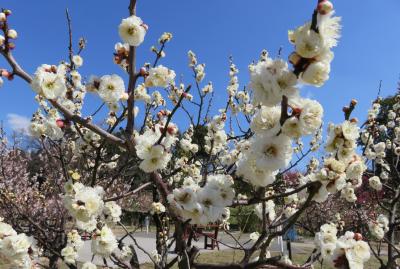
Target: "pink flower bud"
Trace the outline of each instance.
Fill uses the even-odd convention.
[[[317,9],[320,14],[323,15],[329,14],[333,9],[333,5],[330,1],[326,0],[327,1],[320,2],[318,5]]]
[[[141,67],[140,70],[140,75],[143,76],[147,76],[148,74],[148,73],[145,67]]]
[[[6,77],[10,76],[12,74],[10,72],[5,69],[1,69],[0,72],[1,76]]]
[[[59,128],[63,128],[64,126],[64,121],[62,119],[58,119],[56,120],[56,124]]]
[[[148,25],[143,23],[143,24],[140,25],[143,27],[147,32],[149,28],[149,26]]]

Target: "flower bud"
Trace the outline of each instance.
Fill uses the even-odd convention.
[[[352,99],[351,102],[352,107],[353,106],[357,105],[358,101],[356,99]]]
[[[148,25],[143,23],[143,24],[140,25],[147,31],[149,28],[149,26]]]
[[[326,0],[327,1],[323,1],[318,4],[317,9],[320,14],[323,15],[329,14],[333,9],[333,5],[330,1]]]
[[[357,241],[364,239],[363,238],[363,236],[359,233],[355,233],[354,235],[354,239]]]
[[[301,60],[301,56],[299,55],[295,52],[293,52],[289,57],[289,61],[292,65],[296,66],[300,61]]]
[[[8,43],[8,47],[11,51],[12,50],[16,47],[15,43],[10,42]]]
[[[7,9],[3,11],[6,16],[10,16],[12,14],[11,10]]]
[[[18,36],[17,32],[15,31],[17,30],[11,29],[9,31],[8,29],[7,36],[12,39],[16,39]]]
[[[10,72],[5,69],[1,69],[0,72],[0,76],[7,77],[7,78],[12,74]]]
[[[0,37],[0,46],[2,46],[4,44],[5,40],[5,39],[1,34]]]
[[[63,128],[64,126],[64,121],[62,119],[58,119],[56,120],[56,124],[59,128]]]
[[[121,99],[121,100],[125,101],[128,100],[129,97],[128,92],[127,94],[126,92],[122,94]]]
[[[140,74],[141,76],[145,76],[149,74],[148,73],[145,67],[141,67],[140,70]]]
[[[351,120],[350,118],[350,122],[354,123],[358,123],[358,119],[356,118],[352,118]]]
[[[5,22],[7,19],[6,14],[2,12],[0,14],[0,22]]]

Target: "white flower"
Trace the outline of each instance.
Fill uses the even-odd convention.
[[[308,24],[300,27],[293,32],[289,32],[289,39],[294,43],[296,48],[296,52],[301,56],[305,58],[311,58],[315,57],[320,54],[325,48],[323,40],[320,34],[310,29],[310,25]]]
[[[165,212],[166,210],[165,206],[162,203],[158,202],[153,202],[151,206],[151,208],[150,213],[154,215],[155,214],[160,214]]]
[[[384,238],[385,232],[383,228],[378,223],[374,222],[369,222],[371,223],[368,223],[369,230],[373,236],[380,240]]]
[[[120,221],[120,217],[122,213],[121,207],[114,201],[109,201],[104,204],[104,208],[103,212],[106,217],[107,220],[109,221],[116,222]]]
[[[70,264],[75,264],[76,259],[78,258],[78,255],[74,247],[70,246],[67,246],[61,250],[61,255],[63,256],[64,260],[65,263]]]
[[[266,58],[265,61],[261,61],[256,64],[249,67],[250,73],[250,86],[254,93],[253,103],[256,105],[260,104],[264,105],[271,106],[278,104],[282,99],[282,94],[290,98],[293,97],[298,96],[298,90],[296,86],[297,82],[297,77],[289,70],[286,62],[280,59],[274,60],[270,58]]]
[[[265,106],[261,106],[261,108],[257,111],[252,120],[251,124],[251,128],[254,132],[259,133],[267,133],[271,135],[276,135],[278,132],[280,128],[280,124],[279,122],[281,114],[280,108],[276,106],[270,107]]]
[[[102,212],[104,203],[102,200],[102,192],[103,192],[101,187],[96,188],[86,187],[82,187],[72,196],[64,196],[64,203],[66,207],[75,218],[80,221],[84,222],[88,222],[94,217],[98,216]]]
[[[14,234],[6,237],[2,240],[0,242],[0,248],[2,253],[9,257],[27,253],[29,248],[31,245],[31,243],[27,236],[23,233],[19,234]]]
[[[323,111],[321,104],[314,100],[308,99],[300,99],[298,104],[301,109],[300,115],[299,118],[299,126],[300,124],[301,133],[307,135],[315,133],[321,126],[322,123]]]
[[[127,43],[131,46],[139,46],[144,40],[145,35],[146,33],[146,29],[144,25],[143,26],[143,21],[138,17],[133,15],[129,17],[122,20],[121,24],[119,26],[119,34],[122,40]]]
[[[123,96],[125,92],[125,87],[124,82],[121,77],[118,77],[120,76],[113,74],[115,75],[106,75],[102,77],[101,78],[99,87],[98,92],[99,96],[106,102],[113,103],[119,101]]]
[[[55,99],[64,95],[66,91],[65,80],[62,68],[58,68],[54,66],[42,65],[36,71],[31,84],[32,87],[35,92],[42,95],[48,99]]]
[[[271,171],[286,167],[289,163],[292,157],[292,151],[291,140],[287,136],[283,135],[272,137],[268,137],[262,136],[256,137],[256,139],[252,145],[251,149],[250,149],[256,159],[256,164],[259,169],[263,169]]]
[[[322,61],[323,62],[319,62],[311,63],[303,73],[302,72],[301,78],[303,82],[313,85],[317,87],[321,87],[324,83],[326,81],[329,79],[330,68],[330,64],[328,62]]]
[[[367,168],[367,167],[365,164],[363,159],[359,159],[359,160],[354,161],[351,163],[349,165],[346,170],[346,175],[348,179],[359,179]]]
[[[75,67],[79,68],[80,67],[83,65],[83,58],[79,55],[74,55],[72,58],[72,62],[74,63]]]
[[[147,77],[146,78],[145,83],[146,87],[166,87],[171,84],[173,85],[174,84],[174,80],[176,75],[174,71],[165,67],[161,65],[156,66],[158,67],[150,68],[148,72],[149,73]]]
[[[118,247],[117,241],[114,235],[109,227],[105,226],[96,234],[96,235],[92,240],[91,248],[93,253],[99,255],[103,257],[109,257],[114,250]]]
[[[250,240],[254,241],[255,242],[259,239],[260,235],[258,232],[254,232],[249,235]]]
[[[369,246],[366,242],[359,240],[361,241],[355,241],[352,247],[352,248],[346,250],[346,257],[349,262],[350,268],[354,268],[351,263],[361,263],[361,264],[369,260],[370,258],[370,250]]]
[[[374,176],[369,178],[369,183],[370,187],[374,189],[375,190],[379,191],[382,190],[382,184],[378,176]]]
[[[358,126],[354,123],[349,121],[346,121],[342,123],[342,132],[344,137],[349,140],[357,140],[359,137],[359,130]]]
[[[147,154],[140,156],[138,152],[138,157],[143,158],[143,160],[139,166],[143,171],[148,173],[161,169],[165,168],[170,160],[171,156],[172,155],[165,151],[164,146],[160,145],[154,145],[156,146],[151,146],[151,147]]]
[[[271,200],[267,200],[269,201],[265,202],[265,215],[267,215],[269,220],[272,221],[274,220],[276,216],[275,209],[275,203]],[[260,203],[255,206],[255,212],[256,214],[259,218],[261,221],[263,218],[263,207],[262,203]]]
[[[298,118],[296,117],[291,117],[287,119],[286,119],[282,127],[282,133],[291,138],[298,138],[302,135],[300,127],[300,122]]]
[[[17,235],[17,232],[13,229],[11,225],[10,225],[6,223],[0,221],[0,241],[6,237],[9,236]]]

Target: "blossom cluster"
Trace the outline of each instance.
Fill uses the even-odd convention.
[[[232,187],[233,181],[231,177],[227,175],[208,175],[206,184],[202,187],[190,179],[186,180],[181,188],[176,188],[167,198],[169,203],[177,214],[186,220],[190,220],[190,223],[195,224],[206,224],[223,220],[227,220],[229,217],[229,209],[226,207],[232,204],[233,199],[235,195],[235,191]]]
[[[0,217],[0,268],[30,269],[33,265],[33,261],[31,255],[32,253],[33,243],[32,239],[28,237],[23,233],[17,233],[10,225],[6,223]]]
[[[337,229],[335,224],[330,223],[322,225],[319,232],[315,234],[315,242],[319,249],[324,260],[331,262],[335,268],[340,268],[347,267],[351,269],[363,268],[363,264],[369,260],[370,256],[370,249],[367,242],[363,241],[361,234],[348,231],[343,235],[338,238],[337,235]]]
[[[307,177],[309,181],[318,181],[323,183],[314,199],[315,201],[320,202],[325,201],[330,193],[340,192],[342,197],[349,202],[354,202],[358,199],[355,194],[355,190],[362,185],[362,176],[367,167],[364,158],[357,154],[356,149],[356,143],[359,136],[359,129],[355,121],[349,121],[347,120],[338,125],[330,124],[328,128],[328,136],[325,147],[326,151],[331,154],[325,158],[322,169],[312,173]]]

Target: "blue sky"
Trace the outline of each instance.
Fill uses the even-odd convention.
[[[172,32],[174,37],[166,49],[167,56],[161,63],[175,70],[178,76],[182,74],[187,84],[192,82],[187,65],[187,52],[190,48],[198,55],[199,61],[206,63],[206,81],[212,80],[216,94],[215,108],[222,107],[225,99],[229,55],[233,55],[234,61],[240,70],[239,78],[242,86],[248,83],[247,65],[253,60],[257,59],[261,50],[266,48],[274,57],[282,46],[285,58],[293,50],[287,39],[287,30],[292,29],[310,19],[312,11],[316,1],[304,0],[292,0],[280,1],[264,0],[242,1],[234,0],[172,1],[158,0],[150,1],[138,0],[138,14],[150,27],[144,43],[139,48],[138,64],[154,60],[149,49],[164,31]],[[331,121],[338,122],[343,119],[341,108],[354,98],[360,101],[354,115],[360,119],[364,119],[371,100],[377,93],[379,81],[383,79],[382,96],[394,93],[399,75],[400,54],[398,49],[400,36],[400,1],[396,0],[378,1],[374,0],[334,0],[337,15],[343,17],[343,26],[342,37],[338,47],[334,49],[335,57],[329,82],[323,88],[302,87],[302,95],[314,98],[321,102],[325,110],[325,122]],[[37,66],[43,63],[56,64],[67,57],[67,45],[68,39],[65,15],[65,8],[69,8],[73,23],[74,38],[76,42],[81,35],[88,40],[87,48],[82,55],[86,61],[80,71],[85,76],[110,74],[115,73],[124,76],[119,67],[113,64],[112,59],[114,44],[119,41],[117,27],[123,17],[127,16],[128,0],[108,1],[96,1],[92,0],[76,1],[58,0],[24,1],[2,0],[1,7],[10,8],[13,12],[10,22],[19,34],[15,56],[28,72],[33,73]],[[10,83],[6,82],[0,92],[0,119],[6,121],[6,127],[10,128],[7,118],[10,113],[14,123],[17,115],[29,117],[36,109],[34,94],[26,84],[18,78]],[[100,100],[89,96],[87,103],[87,112],[94,111]],[[7,67],[6,63],[1,59],[0,67]]]

